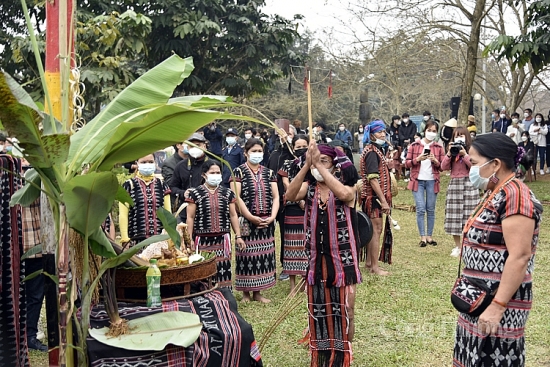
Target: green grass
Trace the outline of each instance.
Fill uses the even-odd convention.
[[[438,196],[434,237],[440,245],[433,247],[420,248],[415,213],[394,210],[393,216],[399,223],[401,230],[394,233],[393,265],[384,267],[392,273],[387,277],[380,277],[364,274],[364,282],[358,287],[355,313],[356,331],[353,347],[354,355],[354,366],[387,367],[394,366],[404,367],[409,366],[434,367],[447,366],[451,364],[457,313],[449,301],[449,293],[456,276],[458,260],[449,256],[454,244],[451,236],[446,235],[443,229],[445,193],[449,177],[442,176],[442,191]],[[534,282],[534,303],[526,329],[527,347],[527,367],[550,366],[550,273],[546,271],[550,265],[550,235],[543,221],[537,254]],[[305,295],[299,295],[304,299],[303,305],[294,310],[280,325],[271,337],[262,354],[265,367],[307,367],[310,360],[307,349],[297,344],[307,325]],[[253,325],[256,339],[261,337],[282,304],[289,290],[289,282],[278,282],[275,287],[262,293],[273,301],[266,305],[255,302],[247,304],[239,303],[239,310],[243,317]],[[550,200],[550,176],[544,176],[536,182],[528,184],[540,200]],[[395,204],[414,204],[411,192],[403,189],[406,184],[399,182],[402,189],[394,200]],[[31,366],[48,366],[44,354],[31,353]],[[550,210],[550,202],[544,205],[546,218]],[[236,294],[237,299],[241,300],[241,294]]]

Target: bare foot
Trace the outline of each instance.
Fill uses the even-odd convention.
[[[271,302],[272,301],[264,297],[259,293],[255,293],[253,296],[254,301],[258,301],[258,302],[266,304]]]
[[[387,276],[391,274],[389,272],[384,270],[380,268],[371,268],[370,271],[370,273],[382,276]]]
[[[251,301],[250,294],[247,292],[243,292],[243,295],[242,302],[247,303]]]

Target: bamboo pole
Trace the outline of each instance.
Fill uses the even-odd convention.
[[[309,136],[311,142],[313,139],[313,130],[312,109],[311,88],[311,82],[310,84],[311,78],[309,66],[306,70],[307,79],[306,84],[307,82],[307,87],[308,107],[308,116]]]

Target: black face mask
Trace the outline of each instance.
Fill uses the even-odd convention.
[[[307,148],[301,148],[303,149],[298,149],[294,151],[294,154],[299,158],[303,156],[307,150]]]

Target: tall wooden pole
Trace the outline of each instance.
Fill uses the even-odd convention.
[[[313,130],[312,109],[311,88],[311,77],[310,70],[307,66],[306,68],[306,72],[307,78],[306,84],[307,82],[307,87],[308,109],[308,121],[309,133],[310,141],[313,141]]]
[[[47,106],[47,112],[60,120],[68,133],[67,127],[71,125],[71,100],[69,84],[70,70],[74,53],[74,0],[46,0],[46,50],[45,69],[46,87],[51,99],[51,112]],[[57,274],[59,279],[59,292],[56,292],[55,287],[47,287],[46,300],[48,319],[59,314],[58,325],[48,322],[48,328],[49,366],[59,366],[74,365],[73,353],[66,353],[67,339],[67,324],[71,324],[68,318],[68,303],[65,284],[69,268],[68,259],[69,259],[68,240],[61,229],[65,229],[64,225],[52,223],[55,228],[43,228],[43,230],[58,234],[56,243],[46,244],[45,253],[45,271],[51,274]],[[59,299],[59,304],[51,299]],[[71,333],[69,328],[68,336],[70,340]],[[50,260],[55,255],[55,261]],[[56,232],[56,227],[61,233]]]

